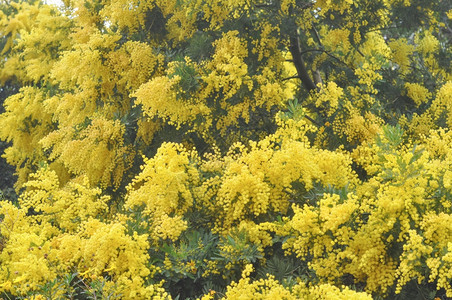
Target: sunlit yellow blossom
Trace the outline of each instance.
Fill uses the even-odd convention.
[[[428,101],[431,97],[431,93],[424,87],[418,84],[406,83],[405,86],[408,95],[416,104],[418,106]]]
[[[398,64],[401,69],[403,75],[409,71],[408,67],[410,66],[411,62],[410,58],[416,48],[412,45],[408,44],[407,40],[403,38],[395,40],[394,40],[389,43],[389,47],[391,48],[392,54],[392,60],[397,64]]]

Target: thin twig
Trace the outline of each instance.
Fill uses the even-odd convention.
[[[320,127],[320,124],[316,121],[307,115],[305,113],[304,117],[310,121],[315,125],[319,127]]]
[[[285,81],[293,79],[299,79],[301,78],[297,75],[289,77],[286,78],[283,78],[282,81]]]

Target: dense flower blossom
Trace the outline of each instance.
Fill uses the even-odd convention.
[[[451,45],[452,9],[450,1],[378,0],[313,1],[189,0],[64,0],[60,8],[32,0],[0,1],[0,96],[3,106],[0,115],[0,134],[5,160],[16,169],[15,197],[11,189],[0,194],[0,297],[11,299],[172,299],[335,299],[452,298],[452,88]]]

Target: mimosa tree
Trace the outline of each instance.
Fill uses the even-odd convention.
[[[0,292],[11,298],[53,299],[118,298],[125,299],[190,298],[340,299],[419,298],[452,297],[452,73],[452,4],[448,1],[402,0],[356,0],[206,1],[66,0],[61,8],[35,1],[0,1],[0,92],[5,110],[0,116],[0,138],[10,144],[2,156],[16,169],[18,200],[0,203]]]

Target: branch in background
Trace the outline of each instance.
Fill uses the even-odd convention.
[[[305,118],[310,121],[315,125],[318,127],[320,127],[320,124],[316,121],[307,115],[305,113],[304,118]]]
[[[319,83],[321,86],[323,83],[320,72],[318,69],[314,69],[316,70],[312,70],[315,85],[318,87],[319,87]],[[323,45],[321,41],[320,36],[316,28],[315,27],[314,23],[312,23],[312,27],[314,31],[316,38],[320,46],[323,48]],[[327,54],[329,53],[327,52],[326,52]]]
[[[290,37],[290,51],[292,55],[293,61],[297,71],[298,75],[298,76],[301,80],[304,87],[305,88],[309,91],[317,89],[314,83],[310,77],[307,70],[303,59],[301,54],[300,43],[298,35],[295,36]]]
[[[312,28],[314,32],[316,38],[319,45],[323,47],[323,45],[321,41],[320,36],[316,28],[315,29],[315,25],[312,21]]]
[[[318,69],[314,71],[313,72],[313,76],[314,82],[317,88],[318,86],[319,88],[319,84],[322,85],[323,85],[323,81],[321,77],[320,71]]]
[[[286,77],[288,78],[283,78],[282,81],[285,81],[293,79],[300,79],[300,78],[297,74],[296,76]]]
[[[349,66],[346,62],[343,61],[339,58],[332,54],[328,51],[323,49],[306,49],[308,50],[301,51],[301,53],[302,55],[307,53],[314,52],[319,52],[324,53],[330,57],[334,59],[340,63],[346,66],[352,70],[354,70],[353,67]]]
[[[312,52],[323,52],[326,50],[320,49],[307,49],[300,52],[301,56],[302,55]]]

